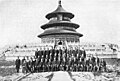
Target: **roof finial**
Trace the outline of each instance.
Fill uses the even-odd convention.
[[[61,0],[59,0],[59,4],[61,7]]]

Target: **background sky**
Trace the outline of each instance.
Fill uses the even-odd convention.
[[[48,22],[48,21],[45,17],[46,14],[53,11],[57,8],[58,4],[58,0],[0,0],[0,47],[6,45],[22,43],[34,42],[38,42],[41,40],[36,36],[38,35],[44,31],[39,27],[42,25]],[[73,13],[76,16],[71,21],[80,25],[80,26],[81,27],[76,30],[84,35],[81,39],[82,42],[98,42],[111,43],[115,43],[119,44],[120,42],[120,0],[62,0],[62,5],[65,10]]]

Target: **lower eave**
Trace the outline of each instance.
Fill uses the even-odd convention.
[[[45,37],[43,36],[55,35],[73,35],[81,37],[84,35],[79,33],[75,32],[77,33],[73,33],[65,32],[67,33],[63,32],[61,33],[57,32],[59,33],[43,33],[37,36],[40,38]]]

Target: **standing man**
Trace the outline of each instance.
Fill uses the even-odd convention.
[[[15,62],[17,73],[19,73],[20,66],[20,62],[19,55]]]
[[[86,57],[86,52],[84,48],[82,48],[82,53],[84,57],[85,59]]]
[[[38,52],[39,52],[38,49],[36,49],[35,54],[35,55],[37,59],[39,55]]]
[[[22,73],[25,73],[26,69],[26,65],[25,67],[26,63],[26,60],[24,56],[21,62],[22,68]]]

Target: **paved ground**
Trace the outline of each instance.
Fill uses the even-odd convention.
[[[32,74],[21,80],[22,81],[120,81],[120,79],[116,77],[115,79],[116,73],[114,73],[108,74],[104,73],[99,76],[94,76],[93,73],[87,72],[66,72],[60,71],[58,72],[52,72],[54,73],[51,72],[47,73],[49,72],[43,73],[36,73]]]
[[[16,74],[18,73],[11,75],[13,76],[0,77],[0,81],[120,81],[120,77],[119,75],[118,77],[116,72],[110,73],[103,73],[100,75],[98,75],[94,76],[94,74],[90,72],[69,72],[60,71],[56,72],[50,72],[38,73],[28,74],[30,73],[26,74],[20,73]]]

